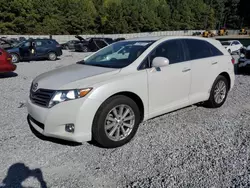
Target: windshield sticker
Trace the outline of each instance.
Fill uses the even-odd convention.
[[[133,45],[138,46],[145,46],[151,43],[145,42],[137,42]]]

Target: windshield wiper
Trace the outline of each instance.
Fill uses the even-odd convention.
[[[87,64],[85,65],[95,66],[107,68],[116,68],[110,65],[96,64]]]

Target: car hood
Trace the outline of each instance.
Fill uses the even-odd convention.
[[[64,89],[76,89],[80,87],[85,87],[95,83],[97,83],[109,78],[110,77],[120,71],[120,69],[106,68],[94,66],[85,65],[81,64],[72,64],[74,65],[67,66],[47,72],[40,75],[33,80],[33,84],[38,84],[38,88],[51,89],[55,90]],[[81,83],[80,85],[76,83]]]
[[[81,41],[86,41],[84,38],[78,35],[77,35],[74,37]]]

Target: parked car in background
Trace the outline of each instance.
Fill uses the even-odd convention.
[[[197,37],[151,37],[131,39],[114,43],[87,57],[78,63],[45,73],[35,78],[31,85],[29,98],[27,102],[28,114],[28,121],[35,130],[46,136],[58,138],[82,143],[93,139],[103,146],[110,148],[122,146],[130,141],[136,133],[139,125],[142,121],[194,104],[205,101],[206,105],[212,108],[217,108],[222,106],[226,100],[229,91],[233,88],[235,78],[233,61],[232,57],[218,40]]]
[[[81,43],[80,42],[80,40],[71,40],[65,43],[61,44],[62,48],[62,49],[69,50],[74,50],[75,48],[75,44]]]
[[[107,46],[113,43],[115,41],[111,38],[88,38],[84,40],[83,41],[82,39],[80,43],[75,44],[75,51],[80,52],[93,52],[97,51],[102,48]]]
[[[12,47],[7,49],[7,51],[11,54],[13,63],[17,63],[20,61],[25,61],[43,59],[48,59],[52,61],[55,61],[58,57],[62,55],[62,49],[58,42],[53,39],[30,39],[25,41],[24,41]]]
[[[0,48],[0,73],[11,72],[15,71],[16,69],[16,65],[12,63],[12,59],[10,54],[3,49]]]
[[[248,48],[243,48],[241,52],[241,55],[239,61],[237,65],[238,66],[238,70],[241,71],[244,69],[249,69],[250,67],[250,46],[246,47]]]
[[[240,53],[240,51],[243,47],[243,45],[237,40],[232,40],[230,41],[221,41],[222,44],[231,55],[234,51],[235,52]]]
[[[117,38],[112,41],[116,42],[124,40],[127,40],[124,38]]]
[[[7,49],[5,48],[9,48],[17,44],[18,42],[18,40],[5,38],[0,38],[0,48]]]
[[[196,36],[201,36],[202,34],[202,32],[193,32],[193,34],[191,35]]]

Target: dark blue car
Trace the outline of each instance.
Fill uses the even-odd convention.
[[[57,41],[53,39],[29,39],[9,48],[5,50],[10,53],[12,57],[12,61],[13,63],[17,63],[20,61],[26,61],[42,59],[48,59],[54,61],[58,58],[57,57],[62,55],[62,50],[61,45],[59,45]]]

